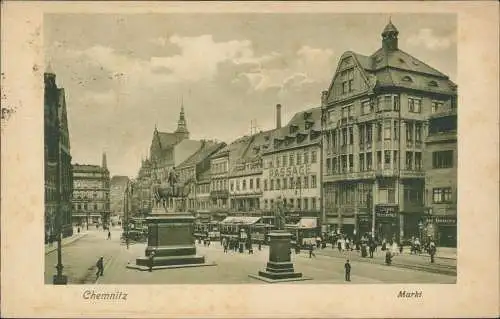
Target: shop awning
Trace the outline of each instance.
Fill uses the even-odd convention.
[[[236,216],[232,216],[230,217],[226,217],[221,223],[221,224],[226,225],[251,225],[256,223],[262,218],[260,217],[246,217]]]
[[[301,229],[308,228],[315,228],[318,226],[317,219],[318,218],[314,218],[310,217],[312,218],[301,218],[299,222],[298,224],[297,222],[297,227]]]

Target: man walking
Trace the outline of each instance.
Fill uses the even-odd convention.
[[[108,229],[108,235],[107,239],[110,240],[111,238],[111,233]]]
[[[103,257],[101,256],[98,260],[96,264],[97,270],[96,276],[96,280],[100,277],[98,276],[103,276],[103,272],[104,268],[103,263]]]
[[[313,251],[314,249],[314,244],[311,242],[309,245],[309,258],[312,258],[312,256],[316,257]]]
[[[429,252],[431,259],[431,263],[434,263],[434,257],[436,252],[436,248],[435,244],[433,240],[432,239],[429,245]]]
[[[149,256],[149,272],[152,272],[153,262],[154,264],[154,259],[155,251],[151,251],[150,255]]]
[[[348,259],[347,258],[345,265],[344,264],[345,272],[345,281],[350,281],[350,278],[351,266]]]

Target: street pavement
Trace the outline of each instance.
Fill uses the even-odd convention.
[[[111,241],[106,239],[107,232],[100,230],[89,231],[85,237],[63,247],[63,256],[64,274],[68,276],[68,284],[248,284],[252,283],[261,284],[266,283],[247,276],[251,274],[256,275],[259,270],[264,270],[268,259],[269,250],[268,246],[263,246],[261,252],[254,245],[254,254],[231,252],[227,254],[223,253],[220,243],[213,241],[209,248],[197,243],[197,254],[206,256],[206,262],[215,262],[217,266],[155,270],[151,272],[126,268],[127,263],[134,263],[136,258],[144,255],[145,243],[131,244],[128,250],[119,240],[121,229],[113,229]],[[383,265],[383,259],[380,255],[368,262],[355,257],[353,253],[350,257],[352,268],[350,284],[405,283],[456,283],[456,277],[444,274],[401,267]],[[312,280],[292,282],[299,284],[344,283],[344,266],[346,255],[328,255],[327,249],[323,251],[316,251],[316,258],[310,258],[305,250],[298,255],[292,252],[292,258],[296,271],[302,272],[304,276],[312,278]],[[54,251],[46,255],[45,268],[45,282],[51,285],[58,254]],[[96,280],[96,270],[95,263],[100,256],[104,256],[104,276]],[[416,259],[420,258],[423,262],[429,258],[421,256],[411,256]]]

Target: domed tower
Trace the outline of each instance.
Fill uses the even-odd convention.
[[[382,33],[382,48],[387,52],[394,51],[398,50],[398,36],[399,32],[396,27],[392,24],[392,23],[390,19],[389,22],[384,29]]]

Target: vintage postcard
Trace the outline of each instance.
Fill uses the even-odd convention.
[[[188,2],[58,3],[3,2],[2,17],[2,312],[5,316],[246,317],[398,317],[498,316],[498,34],[498,4],[491,2],[433,3],[283,2]]]

